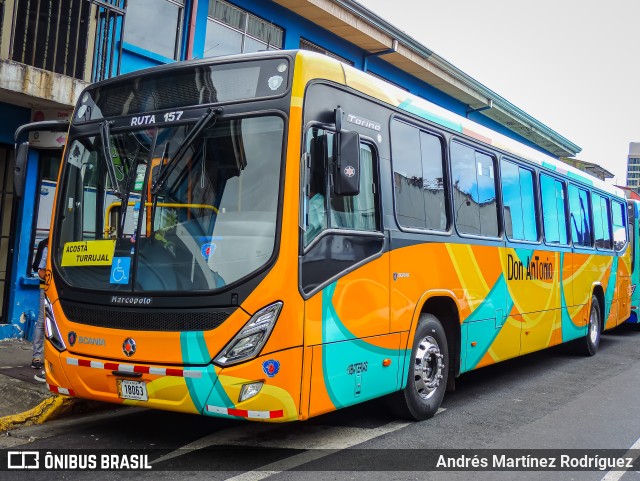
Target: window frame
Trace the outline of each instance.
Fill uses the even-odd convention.
[[[541,245],[544,237],[543,231],[544,227],[541,217],[541,199],[539,200],[540,187],[537,173],[535,169],[507,156],[501,156],[499,161],[500,165],[500,194],[501,200],[504,238],[510,243],[525,244],[534,244]],[[509,162],[517,167],[530,172],[532,181],[532,191],[534,203],[533,207],[537,234],[536,241],[516,239],[512,239],[507,235],[505,221],[506,217],[504,214],[505,205],[502,172],[502,162]]]
[[[629,244],[629,225],[630,227],[629,216],[628,204],[626,201],[622,202],[614,198],[610,198],[610,203],[611,221],[612,249],[614,253],[621,255]],[[622,226],[625,233],[625,241],[620,249],[616,249],[615,244],[615,234],[614,230],[615,226],[613,219],[614,217],[613,208],[615,205],[619,206],[622,213],[623,218],[622,220],[623,224]]]
[[[394,114],[390,116],[389,127],[389,149],[390,155],[393,208],[393,214],[396,225],[400,231],[405,232],[444,236],[450,236],[453,231],[454,220],[452,216],[451,189],[451,181],[449,159],[449,151],[447,139],[442,133],[423,124],[418,123],[400,115]],[[416,129],[419,134],[423,132],[429,135],[432,135],[440,141],[442,157],[442,167],[444,191],[445,209],[445,214],[447,218],[447,227],[443,230],[439,230],[415,227],[408,227],[401,224],[398,218],[398,213],[397,198],[395,186],[393,179],[395,174],[393,152],[393,137],[391,134],[392,122],[395,121],[402,123]],[[420,151],[420,167],[422,170],[422,157]]]
[[[587,250],[595,250],[595,244],[594,222],[593,213],[593,204],[592,206],[593,192],[589,187],[573,182],[567,182],[567,195],[569,195],[569,188],[573,187],[580,191],[586,192],[587,196],[587,206],[588,210],[587,215],[590,228],[590,237],[591,243],[588,245],[583,245],[575,244],[575,240],[573,238],[573,233],[571,225],[571,208],[570,201],[566,203],[569,210],[569,216],[566,218],[569,223],[569,231],[571,235],[570,244],[574,249]]]
[[[609,252],[614,251],[613,244],[613,230],[612,225],[613,221],[612,219],[611,200],[608,196],[603,194],[595,191],[591,193],[591,204],[592,215],[594,218],[594,229],[595,227],[595,213],[593,213],[593,203],[596,196],[601,199],[605,201],[607,209],[606,218],[609,230],[609,239],[610,247],[597,247],[596,234],[594,231],[593,240],[593,245],[596,250],[605,252]]]
[[[460,232],[457,225],[457,216],[453,212],[450,221],[455,231],[459,237],[496,241],[503,241],[505,237],[504,232],[503,209],[501,183],[501,171],[498,160],[498,153],[471,142],[467,139],[452,135],[449,139],[448,148],[448,159],[449,173],[450,177],[449,181],[451,205],[451,210],[455,211],[455,204],[453,186],[453,181],[454,175],[452,161],[452,151],[451,144],[456,142],[477,152],[492,158],[494,173],[494,188],[496,203],[496,215],[498,236],[489,236],[481,234],[477,234]],[[477,159],[474,163],[477,175]]]
[[[178,14],[176,20],[176,33],[173,56],[172,57],[168,57],[154,50],[150,50],[147,46],[139,45],[128,41],[125,37],[128,25],[130,27],[131,23],[126,21],[127,17],[125,13],[124,20],[125,18],[122,41],[126,44],[158,57],[175,61],[181,60],[183,56],[182,50],[184,45],[183,39],[185,31],[186,7],[186,0],[161,0],[167,3],[171,4],[178,8]]]
[[[568,226],[567,221],[570,215],[568,197],[568,183],[565,179],[557,177],[550,172],[540,170],[538,177],[538,186],[539,184],[538,194],[540,197],[540,207],[542,230],[542,238],[545,246],[548,246],[554,248],[566,248],[570,249],[573,247],[573,243],[570,226]],[[554,181],[560,182],[563,188],[564,196],[563,203],[565,219],[564,225],[567,238],[567,243],[565,244],[547,241],[544,219],[544,205],[542,189],[542,177],[543,175]]]

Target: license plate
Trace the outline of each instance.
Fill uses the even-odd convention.
[[[148,400],[148,396],[146,387],[146,383],[142,381],[137,381],[117,379],[118,394],[120,398],[126,399],[146,401]]]

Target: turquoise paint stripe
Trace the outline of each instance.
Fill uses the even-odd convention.
[[[566,175],[570,178],[581,182],[588,185],[593,186],[594,182],[590,179],[575,172],[567,171]],[[543,161],[542,166],[553,171],[558,171],[558,166],[552,164],[548,162]]]
[[[402,358],[407,358],[406,350],[384,348],[370,344],[364,340],[356,338],[341,321],[332,302],[337,283],[333,283],[322,290],[322,352],[323,374],[326,389],[330,399],[335,407],[339,408],[394,391],[398,386],[398,369],[393,370],[383,367],[382,360],[388,358],[395,360],[394,365],[399,366]],[[347,365],[361,363],[366,360],[368,369],[362,374],[364,387],[359,395],[355,395],[355,376],[347,374]]]
[[[506,288],[506,282],[502,273],[496,282],[480,305],[464,320],[464,323],[468,323],[491,318],[495,318],[495,313],[496,309],[503,309],[504,311],[507,300],[511,301],[510,295]],[[511,308],[505,312],[510,312],[512,306],[511,302]]]
[[[467,348],[465,368],[462,372],[474,369],[486,354],[497,337],[504,325],[500,328],[495,328],[495,321],[496,309],[503,309],[506,316],[510,313],[513,307],[513,300],[506,286],[506,282],[502,274],[485,299],[481,304],[464,322],[467,326],[467,336],[469,330],[479,328],[474,334],[473,339],[478,344],[471,350]],[[473,322],[484,321],[475,326]]]
[[[561,300],[561,328],[562,342],[565,342],[582,337],[586,334],[586,327],[577,327],[569,315],[564,288],[564,285],[562,277],[564,262],[564,253],[560,253],[560,267],[559,274],[560,278]]]
[[[455,131],[462,133],[463,129],[461,124],[452,121],[435,114],[413,104],[411,99],[407,99],[397,107],[408,112],[414,114]]]
[[[586,177],[573,172],[568,172],[567,175],[570,178],[581,181],[583,183],[592,186],[594,185],[594,182]]]
[[[211,403],[220,406],[214,402],[223,403],[227,407],[232,407],[233,404],[218,381],[213,365],[209,364],[203,373],[201,378],[185,378],[185,382],[192,401],[198,412],[202,413],[209,399],[211,398]],[[196,364],[210,363],[211,357],[208,351],[203,332],[181,332],[180,339],[183,362],[186,366]]]
[[[323,341],[322,352],[323,375],[327,392],[331,401],[336,408],[344,407],[337,395],[333,390],[328,373],[329,369],[328,365],[329,361],[325,344],[328,335],[328,331],[332,328],[340,333],[343,333],[336,325],[338,324],[337,320],[333,318],[335,311],[332,307],[332,299],[337,283],[335,282],[325,288],[322,292],[322,343]]]
[[[554,165],[545,161],[543,161],[542,164],[542,166],[553,171],[556,171],[557,169],[558,168]]]

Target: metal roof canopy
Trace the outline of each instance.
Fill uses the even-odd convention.
[[[480,111],[485,115],[554,155],[571,157],[582,151],[580,147],[543,124],[460,70],[411,37],[355,1],[351,0],[272,0],[275,2],[370,53],[381,52],[381,56],[386,62],[440,90],[467,105],[473,110]],[[397,46],[393,52],[394,40]]]

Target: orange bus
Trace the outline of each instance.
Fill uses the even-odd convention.
[[[622,192],[542,153],[328,57],[304,51],[280,51],[171,64],[92,84],[81,95],[72,118],[58,184],[51,230],[46,298],[46,375],[49,388],[56,393],[117,403],[214,416],[269,421],[300,420],[385,395],[398,415],[416,420],[431,417],[460,373],[569,341],[588,356],[596,353],[602,333],[630,316],[630,262],[625,201]]]

